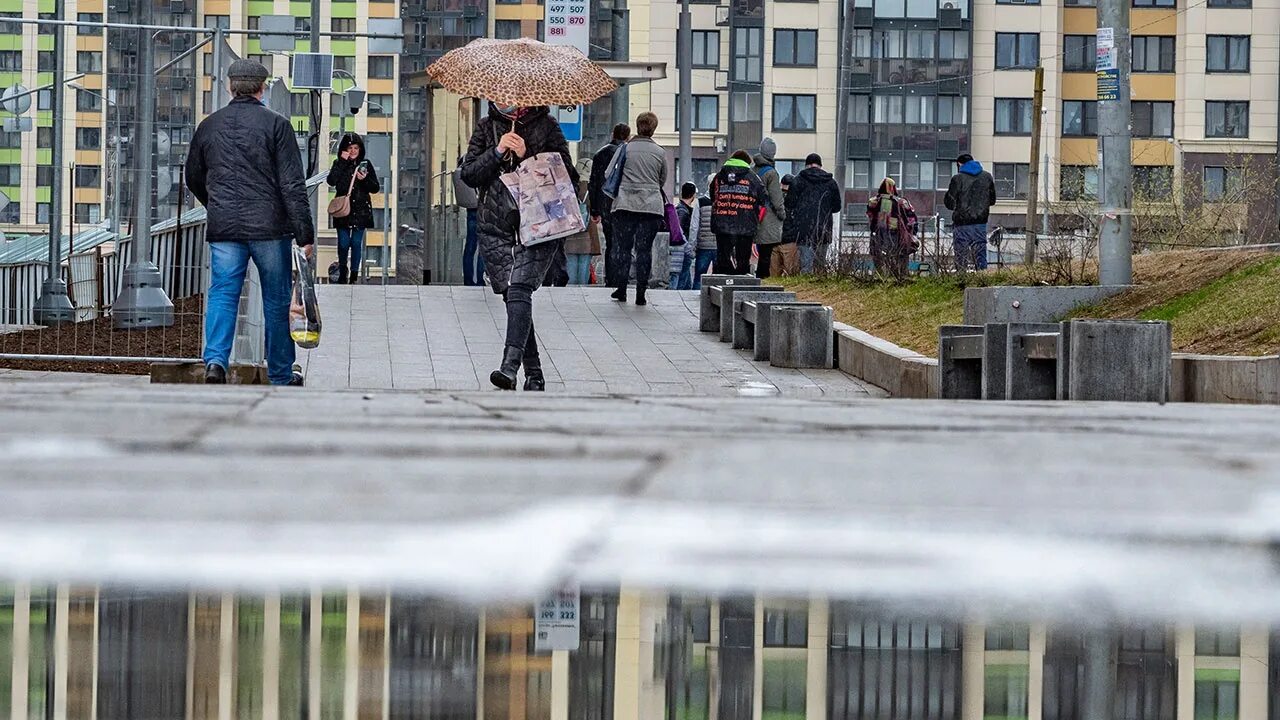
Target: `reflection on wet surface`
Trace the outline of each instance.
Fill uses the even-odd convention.
[[[622,589],[569,591],[548,602],[478,608],[432,597],[350,590],[259,595],[14,584],[0,596],[0,718],[331,719],[718,720],[1093,720],[1085,708],[1094,653],[1101,646],[1113,655],[1109,705],[1116,720],[1266,720],[1280,716],[1280,635],[1265,626],[1211,627],[1153,623],[1103,633],[1050,622],[1028,623],[904,615],[862,602],[735,596],[715,599]]]

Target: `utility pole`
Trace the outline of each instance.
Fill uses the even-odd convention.
[[[692,125],[693,121],[692,74],[692,33],[689,0],[681,0],[681,8],[679,16],[678,44],[680,49],[680,55],[678,60],[679,70],[679,106],[677,110],[679,119],[679,143],[680,149],[678,174],[682,182],[694,182],[692,166]]]
[[[1039,162],[1041,141],[1044,85],[1044,67],[1038,64],[1034,72],[1034,85],[1032,107],[1031,143],[1029,169],[1029,187],[1025,225],[1024,263],[1029,264],[1036,263],[1037,236],[1035,227],[1039,189]]]
[[[74,310],[67,293],[67,287],[61,276],[61,242],[64,199],[63,144],[64,121],[65,79],[64,26],[56,25],[51,28],[54,36],[54,73],[51,102],[53,146],[51,153],[51,162],[53,170],[49,232],[48,276],[43,284],[41,294],[32,310],[35,323],[45,326],[54,326],[74,321]],[[54,6],[54,19],[63,20],[64,3],[58,2]]]
[[[317,90],[311,90],[311,103],[310,124],[311,134],[314,139],[314,147],[308,142],[309,161],[307,171],[308,177],[319,169],[321,150],[322,94]],[[315,53],[320,53],[320,0],[311,0],[310,35],[310,52]],[[309,192],[310,210],[313,223],[317,214],[319,189]]]
[[[1131,147],[1130,115],[1131,111],[1130,68],[1130,10],[1128,0],[1098,0],[1098,20],[1097,41],[1098,57],[1097,64],[1099,167],[1099,221],[1100,285],[1126,285],[1132,282],[1131,232],[1132,228]]]
[[[114,326],[118,329],[137,329],[172,326],[174,322],[174,307],[164,290],[162,274],[151,259],[151,240],[155,123],[155,113],[157,101],[155,70],[155,33],[149,28],[138,29],[141,41],[138,66],[139,83],[138,120],[132,143],[135,155],[135,216],[132,241],[133,257],[123,274],[121,291],[113,306]],[[143,2],[138,5],[141,14],[140,25],[150,25],[153,21],[153,3]]]
[[[212,101],[212,113],[220,110],[226,103],[225,95],[227,90],[223,75],[223,49],[225,41],[225,35],[223,30],[219,24],[215,29],[212,51],[212,75],[211,79]]]

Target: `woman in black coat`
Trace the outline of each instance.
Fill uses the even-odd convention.
[[[507,328],[503,358],[499,369],[490,374],[491,382],[500,389],[515,390],[519,368],[523,365],[525,372],[525,391],[543,391],[545,387],[532,319],[532,295],[543,283],[549,269],[557,257],[563,258],[563,240],[553,240],[525,247],[518,240],[520,217],[514,198],[500,179],[501,174],[514,170],[523,160],[545,152],[559,152],[575,187],[579,179],[559,124],[550,115],[547,107],[499,107],[490,102],[488,115],[478,121],[460,170],[463,182],[478,191],[478,240],[493,290],[505,298],[507,315]]]
[[[380,192],[380,185],[372,164],[365,161],[366,150],[362,138],[355,132],[344,134],[339,144],[337,155],[327,177],[327,184],[334,188],[338,197],[345,196],[350,188],[350,215],[332,220],[338,235],[339,284],[356,283],[358,279],[363,245],[366,231],[373,226],[371,195]]]

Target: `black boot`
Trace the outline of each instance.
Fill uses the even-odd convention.
[[[523,359],[523,363],[525,374],[525,382],[523,388],[526,391],[533,391],[540,392],[545,391],[545,380],[542,369],[539,355],[533,355],[531,356],[526,354]]]
[[[227,378],[226,369],[215,363],[206,364],[205,377],[205,384],[226,384]]]
[[[646,287],[637,285],[635,303],[638,306],[643,306],[647,305],[646,296]]]
[[[620,302],[626,302],[627,294],[626,285],[620,285],[611,295],[612,298]]]
[[[517,383],[517,375],[522,363],[524,352],[522,348],[506,346],[501,367],[491,373],[490,378],[492,384],[499,389],[512,391],[516,389]]]

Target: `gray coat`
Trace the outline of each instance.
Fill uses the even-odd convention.
[[[628,141],[622,178],[618,194],[612,203],[612,212],[624,211],[665,216],[663,193],[667,178],[666,151],[650,138],[637,136]],[[610,170],[623,154],[615,152]]]
[[[786,218],[785,196],[781,188],[781,177],[774,166],[774,159],[758,154],[754,158],[754,170],[764,184],[767,197],[765,204],[765,213],[757,228],[755,242],[762,245],[780,244],[782,237],[783,222]]]

